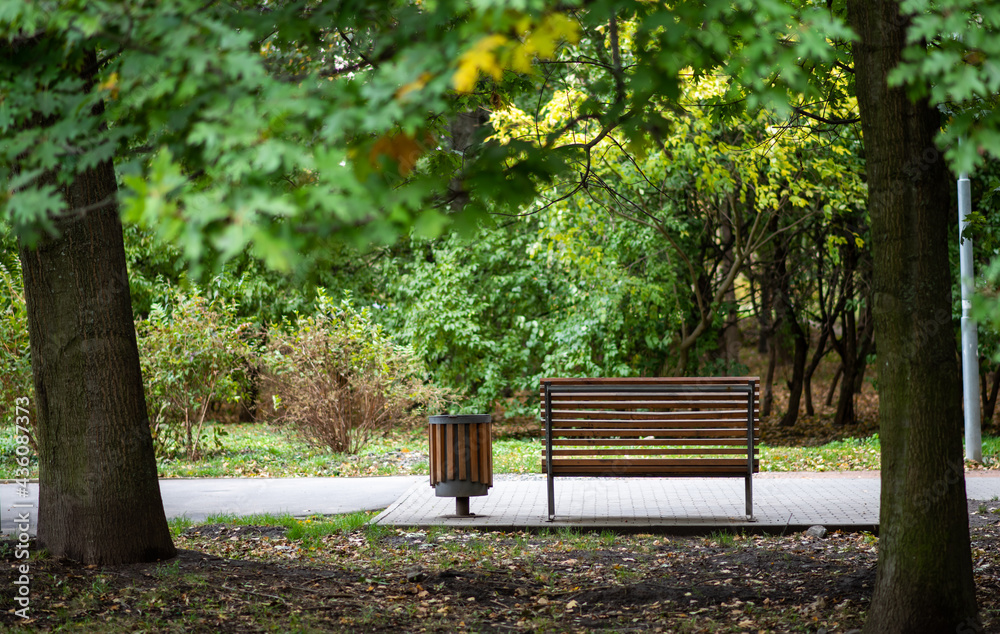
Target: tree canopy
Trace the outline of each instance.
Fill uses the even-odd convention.
[[[939,444],[914,404],[950,404],[934,414],[950,424],[957,413],[947,359],[954,345],[939,332],[912,354],[903,345],[947,304],[946,259],[943,255],[944,159],[957,172],[980,168],[1000,156],[998,41],[1000,9],[976,0],[822,3],[813,0],[550,3],[393,2],[376,8],[359,1],[218,2],[41,0],[0,6],[0,178],[4,183],[0,213],[20,240],[34,357],[63,354],[58,341],[79,336],[108,352],[81,357],[104,371],[113,357],[137,381],[138,363],[121,281],[125,261],[117,213],[175,244],[198,276],[249,253],[276,271],[303,271],[322,253],[341,245],[391,244],[406,234],[459,280],[473,273],[461,249],[419,244],[451,228],[469,233],[487,216],[534,214],[544,239],[528,248],[579,274],[561,290],[570,297],[604,286],[608,311],[579,313],[551,354],[574,353],[567,367],[600,372],[676,346],[679,373],[689,369],[683,354],[730,310],[734,280],[761,254],[779,320],[801,339],[797,300],[814,292],[792,282],[787,270],[812,236],[845,265],[844,285],[852,285],[858,265],[851,250],[868,242],[853,199],[867,187],[875,265],[872,272],[880,367],[890,369],[883,423],[887,428],[884,513],[889,570],[899,574],[901,526],[918,520],[931,543],[958,519],[964,488],[949,487],[947,519],[915,518],[905,500],[955,464],[955,438]],[[427,334],[424,351],[431,355],[457,319],[477,310],[475,296],[455,293],[415,264],[403,274],[448,298],[428,307],[442,327]],[[557,282],[502,262],[486,262],[510,294],[546,294]],[[925,556],[921,588],[909,597],[878,593],[875,623],[914,598],[934,597],[935,559]],[[64,266],[82,281],[65,323],[44,319],[63,300],[49,292]],[[72,377],[35,357],[35,381],[49,399],[68,399]],[[104,287],[107,274],[119,333],[96,328],[94,303]],[[43,440],[43,466],[73,486],[57,459],[70,445],[53,432]],[[975,614],[966,587],[924,627]],[[615,328],[635,328],[648,313],[641,350],[615,347]],[[491,350],[516,358],[517,348],[470,336],[475,356]],[[911,268],[899,265],[902,224],[912,223]],[[121,438],[149,422],[137,413],[114,425]],[[968,559],[968,536],[947,543],[950,558]],[[514,324],[528,341],[541,342],[546,333],[526,321]],[[861,344],[845,336],[844,365],[856,363]],[[662,240],[662,262],[632,248]],[[122,396],[139,413],[142,399],[134,384]],[[494,391],[510,380],[478,368]],[[86,474],[110,472],[96,451]],[[662,289],[683,285],[696,290],[683,299]],[[588,346],[580,343],[591,324],[603,330]],[[103,267],[84,267],[89,248]],[[911,386],[898,372],[920,370]],[[846,325],[858,311],[839,307]],[[842,131],[860,120],[864,133]],[[135,454],[151,455],[145,439]],[[617,223],[631,223],[624,240]]]

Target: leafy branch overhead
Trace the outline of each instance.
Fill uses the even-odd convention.
[[[69,3],[47,0],[33,3],[9,3],[0,10],[0,82],[7,87],[0,115],[0,178],[6,183],[2,212],[29,245],[53,230],[52,214],[87,212],[70,208],[57,189],[82,170],[113,158],[123,185],[122,212],[181,246],[185,257],[199,269],[249,248],[272,267],[284,271],[301,265],[301,253],[326,248],[332,239],[365,245],[389,242],[413,228],[434,237],[450,224],[466,228],[486,210],[516,209],[561,175],[579,173],[582,195],[595,142],[611,134],[638,153],[656,147],[686,109],[683,86],[689,77],[725,76],[724,88],[699,104],[720,120],[769,108],[778,119],[820,126],[856,121],[848,103],[852,91],[848,45],[853,36],[840,17],[808,2],[611,3],[576,8],[530,3],[525,10],[502,10],[450,0],[431,4],[396,2],[376,7],[364,2],[205,3],[198,0]],[[965,0],[942,3],[910,2],[904,8],[922,13],[911,32],[912,46],[895,78],[941,102],[970,104],[997,92],[990,34],[997,29],[996,11]],[[511,104],[534,116],[553,93],[573,89],[580,97],[562,129],[549,129],[542,144],[520,139],[459,154],[452,148],[448,124],[455,115],[481,106],[500,114]],[[982,138],[975,146],[989,153],[997,123],[989,108],[961,108],[951,134]],[[953,149],[948,151],[968,167],[975,151]],[[965,33],[964,40],[929,37],[942,29]],[[80,79],[81,67],[94,63],[92,82]],[[919,42],[934,41],[924,58]],[[971,22],[955,22],[972,10]]]
[[[533,151],[499,174],[494,167],[512,153],[485,148],[478,166],[466,165],[449,150],[445,127],[449,113],[479,104],[497,108],[535,84],[545,87],[553,78],[548,61],[569,68],[606,69],[612,78],[580,72],[589,103],[579,120],[600,120],[607,129],[635,118],[625,130],[636,139],[665,125],[658,94],[675,95],[680,71],[674,60],[690,57],[697,73],[713,67],[732,43],[716,37],[698,44],[672,38],[669,23],[678,20],[752,20],[747,6],[730,16],[726,7],[655,9],[625,5],[622,11],[478,12],[460,3],[439,3],[434,12],[405,2],[376,11],[364,3],[284,3],[265,10],[183,0],[157,3],[41,3],[7,6],[0,18],[0,33],[8,42],[0,78],[11,87],[2,115],[4,179],[8,184],[3,210],[30,244],[52,229],[50,215],[70,211],[55,189],[81,171],[114,157],[124,186],[124,215],[154,228],[164,237],[180,244],[192,263],[230,258],[248,245],[274,268],[290,269],[304,250],[320,248],[331,236],[361,244],[387,241],[414,225],[433,236],[455,217],[442,186],[464,170],[463,189],[476,192],[460,209],[472,218],[487,205],[525,202],[534,190],[533,178],[566,168]],[[77,74],[91,51],[98,51],[94,82],[82,82]],[[634,40],[617,41],[618,12],[626,24],[640,25]],[[498,202],[495,194],[512,184],[529,185]],[[37,60],[36,39],[45,37],[47,59]],[[746,52],[746,68],[769,51]],[[614,100],[605,104],[604,92],[613,85]],[[482,92],[483,74],[496,84]],[[788,15],[772,16],[776,24]]]

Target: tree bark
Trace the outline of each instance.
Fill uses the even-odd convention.
[[[762,392],[761,417],[768,417],[771,413],[773,402],[773,380],[777,357],[776,337],[773,336],[769,338],[769,349],[768,362]]]
[[[898,1],[849,0],[849,21],[861,38],[853,44],[857,92],[865,144],[874,264],[874,317],[879,350],[880,432],[882,450],[880,528],[877,579],[864,630],[871,634],[962,632],[980,631],[972,569],[961,438],[962,428],[961,394],[954,338],[950,325],[951,280],[946,239],[953,219],[943,161],[932,140],[940,125],[938,112],[925,102],[912,103],[901,89],[888,89],[885,76],[900,62],[908,20],[900,18]],[[846,379],[841,390],[851,389]]]
[[[816,370],[823,359],[829,351],[827,344],[827,340],[829,336],[829,329],[825,323],[821,330],[815,353],[805,370],[803,381],[804,398],[807,416],[814,416],[815,414],[812,391],[812,378]]]
[[[764,271],[757,279],[759,283],[760,293],[760,302],[756,316],[758,329],[757,351],[761,354],[765,354],[769,352],[768,344],[773,331],[771,315],[771,284],[770,280],[772,276],[768,265],[764,265]]]
[[[857,422],[856,418],[854,398],[856,394],[860,393],[860,388],[867,365],[867,358],[871,351],[873,342],[873,324],[867,309],[863,316],[863,320],[860,334],[857,333],[857,328],[853,312],[847,315],[851,327],[844,329],[850,331],[850,338],[845,331],[843,339],[846,343],[842,347],[843,360],[842,365],[843,371],[837,411],[834,418],[834,424],[839,426],[852,425]]]
[[[855,349],[856,344],[853,315],[848,321],[852,324],[849,328],[845,326],[843,338],[845,355],[842,362],[843,371],[836,412],[834,418],[834,425],[840,427],[856,424],[854,401],[854,390],[857,354]]]
[[[991,422],[995,412],[995,408],[997,401],[998,392],[1000,392],[1000,366],[996,366],[992,373],[992,382],[987,381],[989,372],[980,371],[981,391],[981,395],[983,411],[982,416],[982,421],[988,424]]]
[[[727,308],[724,323],[719,335],[719,348],[725,363],[725,370],[727,374],[731,374],[733,369],[740,364],[740,356],[741,340],[739,326],[738,302],[736,296],[735,285],[731,285],[724,295],[724,301]],[[720,220],[721,243],[726,246],[723,256],[723,263],[726,271],[734,265],[733,248],[733,231],[730,216],[723,214]]]
[[[155,561],[176,555],[164,514],[140,368],[126,266],[122,228],[114,198],[117,187],[112,163],[105,162],[80,174],[61,190],[70,211],[54,220],[59,236],[45,238],[34,248],[20,247],[36,401],[39,471],[38,543],[56,558],[66,558],[90,564],[114,564]],[[85,68],[95,68],[97,57],[91,54]]]
[[[792,427],[797,421],[805,377],[805,369],[809,345],[804,329],[799,324],[793,315],[789,321],[792,331],[794,342],[794,348],[792,378],[788,384],[789,390],[789,400],[786,412],[779,422],[779,426]]]
[[[828,273],[824,265],[825,261],[824,253],[826,246],[826,233],[825,229],[815,234],[814,239],[816,246],[815,260],[816,262],[815,277],[817,300],[821,327],[815,353],[805,369],[803,380],[804,397],[807,416],[815,416],[815,410],[812,391],[812,379],[819,365],[832,348],[827,345],[832,333],[832,321],[831,314],[837,314],[847,299],[841,296],[838,302],[834,283],[827,289],[825,285]]]
[[[777,294],[779,321],[789,327],[794,344],[792,379],[788,382],[789,394],[788,407],[779,422],[779,426],[790,427],[797,421],[803,385],[804,374],[808,351],[808,336],[799,323],[792,300],[790,273],[787,265],[789,236],[785,235],[780,241],[776,250]]]
[[[843,374],[843,370],[844,366],[842,361],[836,371],[826,395],[824,403],[827,407],[832,406],[834,393],[835,394],[838,383]]]

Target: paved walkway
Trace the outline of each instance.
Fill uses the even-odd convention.
[[[744,518],[744,487],[742,479],[582,479],[560,478],[555,481],[557,521],[547,522],[547,502],[544,478],[498,476],[488,496],[470,499],[473,517],[456,518],[454,498],[436,498],[426,476],[359,478],[267,478],[163,479],[159,481],[167,518],[186,517],[199,522],[214,514],[252,515],[257,514],[328,515],[355,511],[386,509],[372,521],[385,526],[411,527],[444,526],[496,529],[550,528],[564,526],[625,531],[697,532],[743,528],[759,531],[797,531],[819,523],[830,529],[869,530],[877,529],[880,483],[876,472],[800,473],[762,473],[754,476],[754,509],[757,522],[749,523]],[[13,532],[16,513],[28,512],[34,534],[39,486],[30,483],[27,497],[21,498],[14,483],[0,483],[0,528],[5,535]],[[1000,497],[1000,472],[969,472],[965,480],[969,499],[988,501]]]
[[[417,482],[428,483],[428,476],[393,476],[366,478],[204,478],[160,480],[160,489],[167,518],[186,517],[197,523],[214,514],[251,515],[255,514],[330,515],[365,510],[380,510],[390,505],[403,493]],[[20,498],[16,484],[3,482],[0,486],[0,528],[5,535],[14,531],[14,520],[18,513],[28,512],[31,522],[30,533],[35,534],[38,503],[38,484],[30,483],[27,498]]]
[[[412,486],[400,499],[371,521],[379,525],[402,527],[447,526],[507,530],[567,527],[645,532],[696,533],[724,529],[766,532],[799,531],[819,523],[831,530],[878,530],[880,480],[875,472],[844,472],[833,474],[811,473],[765,473],[754,476],[754,522],[746,521],[743,479],[655,478],[611,479],[559,478],[555,479],[556,521],[548,522],[545,480],[496,481],[488,496],[470,498],[471,517],[456,517],[454,498],[438,498],[427,482]],[[971,475],[966,478],[968,499],[990,500],[1000,496],[1000,477]]]

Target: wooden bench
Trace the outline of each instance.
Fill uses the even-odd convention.
[[[541,411],[545,434],[542,468],[547,477],[549,522],[555,518],[554,481],[555,476],[745,477],[746,519],[753,521],[752,492],[752,474],[759,471],[759,379],[755,377],[719,377],[715,378],[548,378],[541,381]]]

